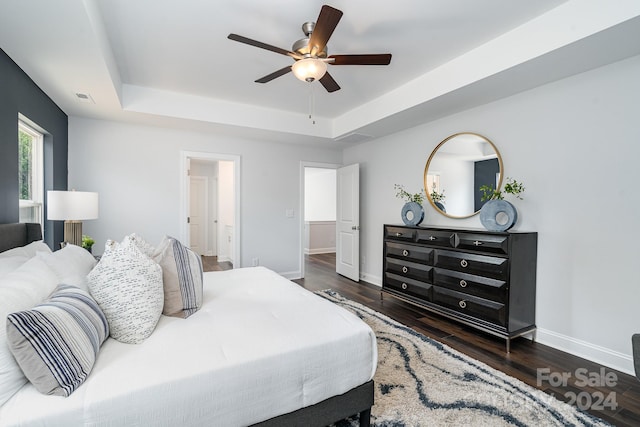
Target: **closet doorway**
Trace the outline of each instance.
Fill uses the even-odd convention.
[[[204,263],[214,265],[213,269],[227,269],[241,266],[240,251],[240,213],[238,208],[240,197],[240,156],[201,152],[181,152],[181,228],[181,241],[203,257]]]

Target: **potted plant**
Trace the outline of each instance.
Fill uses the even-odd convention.
[[[481,201],[487,201],[480,210],[480,221],[485,228],[490,231],[506,231],[513,227],[517,221],[517,211],[513,205],[504,199],[504,194],[509,194],[518,199],[523,199],[521,195],[525,190],[523,183],[519,182],[512,178],[507,177],[506,182],[503,189],[495,189],[489,185],[482,185],[479,189],[483,194]]]
[[[82,235],[82,247],[88,251],[90,253],[92,253],[92,247],[95,243],[94,239],[87,235]]]
[[[444,200],[446,196],[444,194],[444,190],[441,191],[443,192],[437,192],[436,185],[437,184],[433,183],[431,192],[429,195],[434,205],[443,212],[447,212],[446,211],[444,204]]]
[[[410,193],[406,191],[402,185],[395,184],[394,187],[396,190],[396,197],[406,201],[402,209],[401,214],[404,224],[413,226],[418,225],[424,220],[424,209],[422,205],[426,196],[422,189],[417,193]]]

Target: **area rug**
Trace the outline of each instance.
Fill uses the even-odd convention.
[[[379,427],[408,426],[609,426],[609,424],[507,375],[419,333],[367,307],[347,299],[330,289],[316,293],[356,314],[372,328],[377,338],[378,352],[378,365],[375,377],[375,404],[372,409],[371,424]],[[357,417],[337,424],[338,427],[357,425]]]

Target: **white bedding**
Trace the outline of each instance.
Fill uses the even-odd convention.
[[[258,267],[205,273],[203,308],[187,319],[162,316],[153,334],[142,344],[124,344],[109,338],[103,346],[89,379],[68,398],[39,394],[29,382],[0,408],[0,426],[19,425],[48,425],[57,426],[92,425],[113,426],[136,425],[140,426],[157,425],[177,426],[216,425],[224,426],[247,425],[317,403],[329,397],[341,394],[373,378],[377,361],[376,337],[368,326],[351,313],[303,289],[266,268]]]

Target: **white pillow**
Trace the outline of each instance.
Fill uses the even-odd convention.
[[[4,257],[0,258],[0,278],[4,277],[7,274],[15,270],[26,262],[29,258],[22,256],[13,256],[9,257]]]
[[[16,269],[38,253],[51,253],[50,249],[46,244],[41,241],[37,241],[25,246],[11,249],[0,253],[0,278],[4,276],[8,273]]]
[[[45,252],[50,253],[52,252],[48,245],[41,240],[39,241],[35,241],[25,246],[14,248],[0,253],[0,258],[18,256],[22,256],[27,258],[31,258],[39,252]]]
[[[5,322],[8,314],[18,311],[29,309],[45,300],[57,286],[57,277],[44,261],[37,257],[34,257],[12,272],[0,279],[0,317],[2,324],[0,328],[0,407],[26,383],[26,379],[7,346]]]
[[[41,258],[56,274],[58,278],[58,283],[76,286],[88,292],[87,279],[88,273],[94,268],[97,263],[96,259],[84,248],[68,243],[65,247],[52,253],[39,252],[36,256]]]
[[[135,344],[143,341],[151,335],[162,313],[164,299],[161,267],[138,249],[132,238],[128,235],[121,244],[107,242],[106,249],[97,265],[87,276],[89,290],[108,320],[111,336],[118,341]]]

